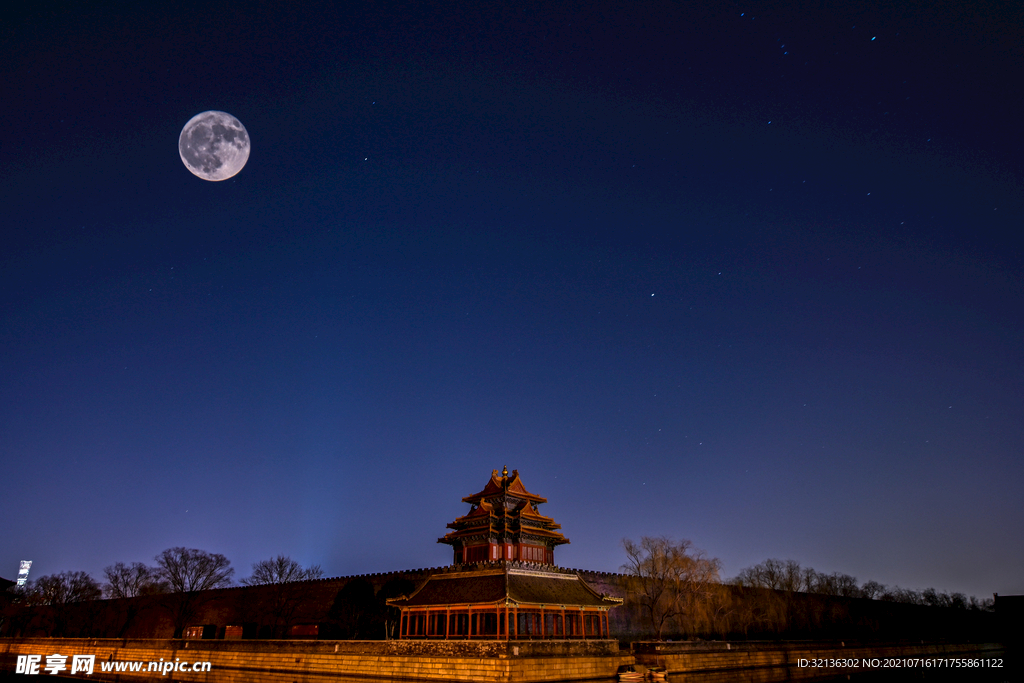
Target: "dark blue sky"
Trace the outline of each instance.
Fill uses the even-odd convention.
[[[619,539],[653,534],[687,538],[723,562],[725,577],[772,556],[909,588],[932,587],[978,595],[1024,593],[1024,132],[1024,11],[1016,3],[944,3],[894,10],[889,3],[339,3],[343,7],[208,3],[28,4],[0,19],[0,402],[1,515],[0,576],[14,577],[19,559],[34,559],[33,575],[149,560],[165,547],[183,545],[226,554],[244,578],[252,562],[282,553],[337,575],[447,564],[451,550],[435,542],[496,467],[516,468],[570,538],[556,558],[565,566],[614,571],[624,562]],[[177,135],[191,117],[211,108],[239,117],[253,141],[249,164],[232,180],[210,184],[191,175],[178,158]]]

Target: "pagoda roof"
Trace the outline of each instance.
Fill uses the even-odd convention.
[[[465,520],[480,517],[488,517],[493,513],[494,506],[489,503],[484,499],[467,514],[459,518],[459,520]],[[448,525],[450,528],[454,522]]]
[[[434,574],[411,595],[388,600],[388,604],[403,607],[416,607],[470,605],[534,605],[575,607],[586,606],[615,606],[622,603],[622,599],[604,596],[598,593],[574,572],[528,569],[517,566],[513,563],[498,562],[489,567],[467,571]]]
[[[501,496],[506,493],[512,496],[525,499],[537,504],[546,503],[548,499],[528,492],[520,479],[518,470],[513,470],[509,477],[506,468],[502,472],[493,469],[491,478],[480,492],[463,498],[463,502],[477,505],[480,501]]]
[[[531,503],[525,502],[520,506],[521,512],[521,519],[525,519],[534,520],[540,523],[545,527],[549,529],[558,529],[562,526],[554,522],[553,518],[542,515]]]
[[[510,476],[506,467],[500,471],[494,470],[484,490],[462,499],[473,506],[468,513],[447,524],[451,530],[437,542],[455,545],[462,539],[475,539],[481,536],[504,538],[529,535],[537,539],[543,539],[551,547],[570,542],[557,530],[562,528],[553,519],[539,513],[536,506],[548,502],[546,498],[530,493],[522,483],[517,469]]]
[[[460,526],[457,530],[450,532],[438,539],[438,543],[450,543],[457,539],[465,537],[474,537],[482,535],[499,535],[507,533],[494,524],[483,524],[476,526]],[[561,533],[541,527],[527,526],[520,526],[514,533],[522,535],[522,534],[551,539],[558,545],[571,543]]]

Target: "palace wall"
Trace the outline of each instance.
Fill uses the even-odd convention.
[[[355,582],[370,584],[373,593],[379,593],[390,580],[405,580],[415,587],[443,568],[426,568],[392,572],[327,578],[274,586],[239,586],[200,592],[200,603],[188,625],[213,625],[212,638],[230,637],[226,630],[227,625],[243,626],[245,639],[289,637],[287,633],[271,632],[275,622],[287,622],[279,626],[321,625],[328,621],[332,610],[346,586]],[[100,600],[68,606],[66,615],[56,614],[54,608],[8,606],[0,616],[0,637],[40,637],[55,636],[117,638],[171,638],[174,634],[173,606],[176,595],[170,594],[124,599]],[[275,619],[274,615],[281,602],[282,587],[288,613],[284,619]],[[379,604],[353,604],[354,609],[373,611]],[[379,634],[362,634],[368,637],[384,639],[383,625]]]
[[[765,639],[960,640],[982,641],[1002,639],[994,613],[858,599],[723,586],[727,619],[687,629],[673,623],[661,634],[664,639],[744,640]],[[445,567],[404,571],[331,578],[288,584],[283,588],[270,586],[236,587],[206,592],[189,625],[207,625],[205,639],[258,638],[385,639],[386,612],[384,587],[394,581],[414,588]],[[32,637],[173,638],[172,595],[88,602],[69,606],[62,615],[49,607],[24,608],[13,605],[0,609],[0,637]],[[640,606],[626,595],[622,574],[570,569],[580,575],[596,592],[626,599],[622,605],[609,610],[610,636],[622,643],[655,638]],[[274,611],[281,604],[282,590],[287,604],[283,615]]]

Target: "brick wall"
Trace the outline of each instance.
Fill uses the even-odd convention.
[[[148,596],[133,599],[89,601],[72,607],[68,636],[148,638],[171,638],[175,633],[170,609],[166,607],[167,598],[163,596]],[[238,586],[204,592],[203,601],[191,623],[198,625],[211,624],[218,626],[216,637],[222,638],[226,626],[265,621],[267,614],[267,605],[273,602],[271,586]],[[329,578],[289,584],[290,589],[301,593],[301,602],[292,619],[296,624],[318,624],[324,620],[340,590],[351,581],[362,579],[368,581],[376,592],[391,579],[404,578],[418,585],[443,568],[426,568],[412,570]],[[0,637],[41,637],[49,635],[51,620],[47,618],[47,607],[19,610],[12,608],[0,628]],[[132,614],[131,623],[124,627],[130,609]]]

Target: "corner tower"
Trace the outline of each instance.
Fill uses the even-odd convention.
[[[469,513],[446,525],[453,530],[437,541],[452,546],[454,551],[453,565],[493,561],[518,561],[554,565],[553,553],[555,546],[571,542],[556,530],[561,528],[552,518],[541,515],[537,509],[540,504],[547,503],[547,499],[528,492],[514,469],[510,477],[506,467],[500,473],[495,469],[483,490],[462,500],[472,506]]]

